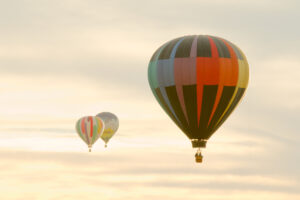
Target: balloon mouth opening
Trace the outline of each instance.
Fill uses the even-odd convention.
[[[105,148],[107,148],[107,144],[105,144]]]
[[[191,141],[193,149],[194,148],[205,148],[206,146],[207,140],[199,139],[192,139]]]

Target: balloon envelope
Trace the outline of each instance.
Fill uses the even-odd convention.
[[[241,50],[234,44],[222,38],[205,35],[193,35],[178,38],[170,41],[161,46],[153,55],[148,66],[148,80],[153,93],[160,105],[181,130],[192,140],[205,141],[217,130],[232,112],[242,97],[247,87],[249,74],[248,64],[245,56]],[[196,144],[196,147],[205,146],[204,142],[203,144]]]
[[[103,121],[105,125],[105,128],[103,134],[100,136],[102,140],[106,143],[108,143],[108,142],[116,132],[118,129],[119,125],[119,121],[117,117],[117,116],[112,113],[108,112],[103,112],[98,114],[97,113],[97,117],[101,118]]]
[[[90,150],[92,146],[102,134],[104,130],[104,124],[102,120],[98,117],[92,116],[87,116],[79,119],[76,124],[76,130],[81,139],[88,145],[88,146]]]

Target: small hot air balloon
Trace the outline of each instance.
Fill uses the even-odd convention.
[[[191,140],[193,148],[198,148],[196,155],[196,162],[202,162],[202,158],[200,148],[205,148],[207,140],[211,137],[214,132],[219,128],[232,112],[241,99],[248,85],[249,71],[248,64],[245,56],[241,50],[234,44],[222,38],[206,35],[192,35],[178,38],[170,41],[161,46],[153,55],[148,66],[148,80],[153,93],[160,105],[175,123],[187,136]]]
[[[104,130],[104,123],[99,117],[91,116],[87,116],[79,119],[76,124],[76,130],[78,134],[84,142],[88,145],[89,151],[90,153],[91,151],[92,146],[102,134]]]
[[[107,144],[108,142],[116,132],[118,129],[119,125],[119,121],[117,117],[117,116],[112,113],[108,112],[103,112],[98,114],[97,113],[97,117],[101,118],[103,121],[105,125],[105,128],[103,134],[100,136],[101,138],[105,143],[105,147],[107,147]]]

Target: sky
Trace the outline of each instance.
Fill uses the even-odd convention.
[[[14,0],[10,1],[0,0],[0,187],[0,199],[13,200],[65,199],[138,200],[167,200],[198,199],[217,200],[222,199],[269,200],[300,199],[300,138],[298,129],[300,109],[300,53],[299,0],[253,0],[249,1],[229,0],[172,0],[151,1],[129,0]],[[187,138],[165,114],[151,93],[147,78],[148,63],[155,50],[164,43],[174,38],[194,34],[207,34],[225,38],[240,47],[247,56],[250,70],[249,86],[242,102],[224,124],[210,139],[204,152],[204,163],[199,165],[194,162],[194,150]],[[120,121],[119,130],[106,149],[100,140],[94,145],[92,154],[87,152],[87,147],[75,132],[75,123],[81,116],[94,115],[103,111],[109,111],[116,114]]]

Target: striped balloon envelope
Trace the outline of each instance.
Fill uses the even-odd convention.
[[[81,139],[87,144],[90,152],[91,152],[92,145],[97,141],[102,134],[104,130],[104,124],[102,120],[98,117],[92,116],[87,116],[79,119],[76,124],[76,130]]]
[[[242,51],[234,44],[224,39],[217,37],[205,35],[192,35],[178,38],[170,41],[161,46],[153,55],[150,61],[148,69],[148,80],[153,93],[160,105],[181,130],[192,140],[193,147],[205,147],[206,142],[228,117],[241,99],[247,87],[249,75],[249,70],[246,58]]]

